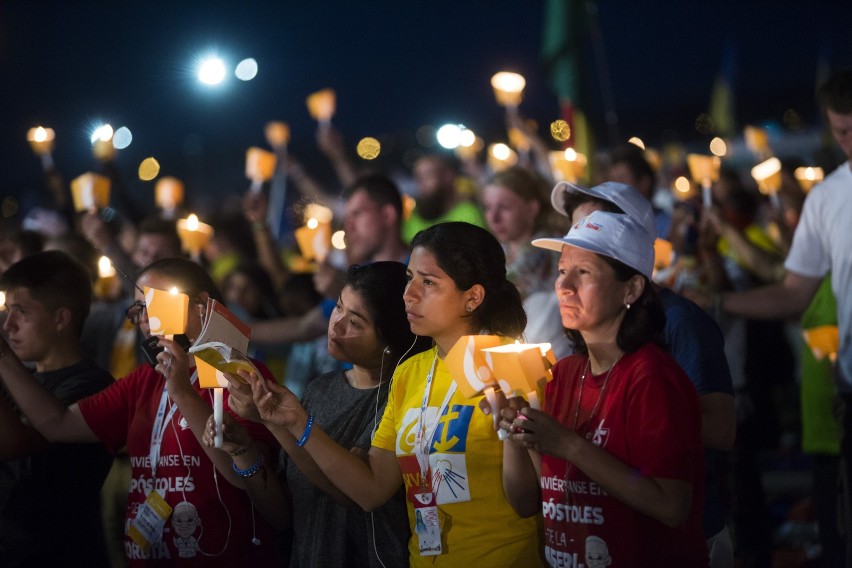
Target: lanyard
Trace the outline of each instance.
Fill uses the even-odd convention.
[[[426,412],[431,392],[434,375],[438,358],[437,349],[429,372],[427,375],[423,398],[421,405],[417,433],[415,441],[415,452],[421,471],[421,483],[425,485],[425,481],[429,471],[429,446],[436,430],[440,422],[440,418],[446,410],[449,404],[450,400],[457,388],[457,383],[452,381],[444,398],[441,405],[438,410],[434,424],[427,436],[426,431]],[[426,445],[424,448],[424,441]]]
[[[156,478],[156,471],[165,429],[171,421],[178,406],[172,404],[170,406],[167,414],[166,407],[170,401],[165,383],[152,430],[149,454],[152,477]],[[190,381],[193,385],[197,379],[197,371],[194,371],[191,377]]]

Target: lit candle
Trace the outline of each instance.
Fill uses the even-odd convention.
[[[267,122],[264,132],[266,139],[270,146],[277,151],[286,147],[290,139],[290,129],[287,123],[277,121]]]
[[[259,192],[263,183],[268,180],[274,175],[276,163],[276,157],[274,153],[266,151],[257,147],[250,147],[247,151],[246,155],[245,172],[247,178],[251,180],[251,192]]]
[[[522,75],[511,72],[501,71],[492,76],[491,83],[498,104],[505,107],[509,110],[516,109],[519,105],[522,99],[526,81]]]
[[[335,112],[336,108],[336,95],[334,90],[330,89],[323,89],[309,95],[306,100],[306,104],[309,112],[312,117],[319,122],[321,127],[326,127],[330,126],[331,119]]]
[[[712,205],[712,183],[718,181],[719,175],[720,161],[718,157],[698,154],[688,154],[687,161],[691,176],[695,182],[701,185],[702,189],[702,198],[704,207],[709,209]]]
[[[482,349],[486,356],[490,356],[490,366],[501,388],[507,397],[516,396],[524,396],[533,408],[540,409],[537,390],[553,377],[550,368],[555,362],[550,343],[534,344],[515,343]]]
[[[200,254],[214,233],[212,226],[201,222],[195,214],[191,214],[185,219],[181,219],[177,221],[177,228],[178,234],[181,240],[183,250],[189,253],[192,258],[197,261],[200,260]]]
[[[518,160],[518,154],[507,145],[503,143],[497,143],[489,146],[487,161],[489,166],[493,171],[498,172],[502,171],[516,164]]]
[[[330,223],[320,221],[316,218],[312,217],[307,222],[305,226],[297,228],[294,233],[300,250],[306,261],[316,260],[321,263],[325,258],[329,251],[331,243],[331,230]]]
[[[804,191],[807,192],[816,184],[820,182],[824,179],[824,172],[822,168],[818,167],[800,167],[795,169],[794,174],[797,180]]]
[[[98,262],[98,272],[99,276],[94,289],[95,296],[100,299],[107,299],[113,296],[116,286],[117,281],[116,276],[116,270],[107,256],[101,256]]]
[[[757,183],[759,189],[762,194],[769,196],[772,205],[777,209],[781,208],[780,200],[778,196],[778,192],[781,186],[781,162],[775,156],[757,165],[752,168],[751,174]]]
[[[45,128],[41,126],[31,128],[28,132],[27,138],[35,154],[40,156],[49,155],[52,151],[55,140],[55,131],[51,128]]]
[[[751,126],[746,126],[744,130],[744,137],[745,143],[749,150],[755,154],[758,158],[763,159],[769,157],[770,151],[768,141],[768,134],[766,130],[762,128]]]
[[[160,290],[155,288],[143,287],[149,326],[151,335],[160,335],[171,336],[184,333],[186,329],[189,298],[187,294],[180,293],[176,287],[172,287],[169,291]]]
[[[176,178],[172,177],[164,177],[159,180],[155,187],[155,202],[157,206],[163,210],[164,217],[168,218],[172,218],[176,209],[182,204],[184,196],[184,186],[182,182]]]
[[[110,188],[110,180],[103,176],[90,172],[88,172],[79,176],[71,181],[71,186],[72,194],[75,210],[79,212],[88,211],[101,207],[105,207],[109,204]]]
[[[472,398],[484,395],[491,408],[491,414],[495,428],[500,420],[499,412],[500,408],[496,392],[497,380],[482,350],[500,345],[509,339],[494,335],[467,335],[461,337],[450,350],[445,357],[444,362],[460,391],[466,398]],[[502,440],[509,436],[507,431],[500,429],[497,436]]]

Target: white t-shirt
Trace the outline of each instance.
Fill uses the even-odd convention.
[[[838,388],[841,392],[852,393],[852,288],[850,284],[852,280],[852,169],[847,161],[830,174],[823,182],[815,186],[807,197],[799,223],[795,231],[791,250],[785,262],[786,270],[808,277],[821,278],[830,270],[832,274],[832,288],[837,300],[840,341],[838,357]]]

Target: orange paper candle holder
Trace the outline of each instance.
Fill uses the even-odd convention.
[[[143,287],[150,331],[154,335],[172,335],[184,333],[186,329],[189,299],[188,295],[178,292],[176,287],[169,291],[161,290],[155,288]]]
[[[515,343],[484,349],[483,351],[490,356],[491,365],[493,373],[506,396],[525,396],[534,408],[539,408],[537,390],[552,378],[551,367],[555,362],[550,343],[534,344],[527,344]]]
[[[252,181],[252,188],[256,190],[260,189],[262,183],[272,178],[275,172],[276,162],[276,158],[275,154],[257,147],[251,147],[246,151],[245,176]]]
[[[774,156],[752,167],[751,174],[757,183],[759,191],[763,194],[768,196],[773,205],[777,208],[781,206],[779,197],[777,195],[782,183],[781,170],[781,163],[779,159]]]
[[[199,221],[197,215],[191,214],[185,219],[179,219],[176,226],[179,237],[181,241],[183,250],[189,253],[192,257],[197,258],[214,233],[212,226]]]
[[[306,100],[306,104],[311,117],[322,123],[329,123],[336,110],[336,95],[334,90],[330,89],[323,89],[309,95]]]
[[[41,156],[52,153],[55,141],[55,131],[51,128],[45,128],[41,126],[36,126],[28,130],[27,139],[30,144],[32,149],[35,154]]]
[[[271,121],[266,124],[264,131],[265,137],[270,146],[276,150],[285,146],[290,142],[290,129],[288,123],[277,121]]]
[[[87,172],[72,180],[71,185],[72,196],[74,205],[76,211],[81,212],[108,206],[110,194],[110,180],[104,176],[91,172]]]
[[[179,179],[172,177],[163,177],[157,183],[155,187],[155,204],[165,211],[173,211],[183,203],[184,195],[184,185]]]
[[[501,106],[512,108],[518,107],[522,100],[526,81],[522,75],[512,72],[501,71],[493,75],[491,79],[491,84],[494,91],[496,101]]]
[[[329,222],[321,222],[316,219],[310,219],[305,226],[297,228],[294,232],[298,245],[303,257],[308,261],[315,260],[321,263],[329,253],[331,245],[331,227]]]

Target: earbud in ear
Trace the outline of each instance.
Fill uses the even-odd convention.
[[[255,545],[258,546],[261,544],[261,540],[256,537],[254,537],[251,542]]]
[[[390,355],[392,352],[392,348],[391,350],[390,346],[386,346],[384,350],[383,349],[383,354],[388,355]]]

